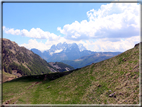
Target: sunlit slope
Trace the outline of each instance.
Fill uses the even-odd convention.
[[[37,80],[31,81],[27,79],[23,79],[15,81],[7,82],[3,84],[3,103],[30,104],[138,104],[139,102],[139,45],[138,45],[133,48],[117,56],[107,60],[97,63],[88,66],[75,71],[67,75],[51,81],[47,80]]]

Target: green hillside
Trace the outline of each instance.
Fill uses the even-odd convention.
[[[69,67],[69,68],[74,69],[72,66],[65,64],[61,62],[56,62],[54,63],[58,65],[62,68]]]
[[[84,56],[75,60],[64,60],[60,61],[71,66],[75,68],[75,69],[78,68],[84,67],[93,63],[95,63],[108,59],[113,57],[121,53],[122,52],[97,52],[95,53],[90,55]]]
[[[6,104],[14,104],[12,103],[21,104],[139,104],[139,45],[136,45],[134,48],[127,51],[115,57],[87,66],[77,70],[75,70],[71,73],[67,75],[61,77],[62,76],[57,76],[56,73],[52,74],[49,74],[53,76],[47,76],[47,77],[46,81],[44,77],[40,78],[39,77],[35,78],[30,77],[25,79],[24,77],[22,78],[15,79],[15,80],[3,83],[3,103]],[[55,77],[59,77],[61,78],[54,79],[50,79]],[[47,78],[50,77],[52,78]]]
[[[13,75],[15,75],[15,77],[20,77],[26,75],[30,75],[45,74],[47,73],[56,71],[57,70],[53,67],[49,65],[51,64],[48,63],[36,54],[35,54],[31,51],[27,49],[24,47],[22,47],[18,46],[18,44],[7,39],[3,38],[2,41],[2,58],[3,58],[2,60],[3,68],[2,68],[4,73],[3,74],[3,78],[4,76],[3,80],[4,82],[10,79],[13,79],[10,77]],[[10,75],[7,75],[7,73],[11,74],[11,76]]]
[[[75,68],[79,68],[89,65],[93,63],[96,63],[110,58],[114,56],[114,55],[107,56],[105,55],[100,55],[98,56],[95,54],[91,55],[90,55],[83,57],[79,58],[81,59],[71,60],[62,60],[62,62],[71,66]]]

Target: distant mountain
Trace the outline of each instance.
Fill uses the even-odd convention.
[[[58,62],[62,60],[74,60],[83,56],[90,55],[94,53],[94,52],[87,50],[86,49],[82,44],[77,45],[76,43],[71,44],[67,44],[65,41],[64,43],[60,43],[56,45],[52,45],[50,49],[45,51],[42,53],[37,49],[32,49],[30,50],[37,54],[48,62]]]
[[[31,51],[38,55],[42,58],[46,60],[51,56],[49,52],[44,51],[43,54],[40,50],[33,48],[32,47]]]
[[[2,74],[4,74],[8,73],[9,74],[15,75],[15,77],[18,77],[26,75],[27,75],[44,74],[52,72],[57,72],[56,68],[53,67],[39,56],[31,51],[25,48],[26,47],[21,47],[16,44],[16,43],[11,41],[7,39],[1,39],[3,40],[2,43],[3,43],[2,48],[2,55],[3,61],[2,59],[3,67],[3,71],[6,72]],[[38,54],[40,54],[39,50],[38,52],[37,50]],[[6,77],[6,75],[2,76],[5,77]]]
[[[64,60],[60,61],[71,66],[75,68],[76,70],[76,68],[80,68],[91,64],[94,63],[95,63],[108,59],[117,55],[121,53],[119,52],[95,52],[95,53],[90,55],[84,56],[78,59],[74,60]]]
[[[37,49],[34,48],[30,50],[32,51],[38,55],[41,56],[42,54],[42,52]]]
[[[81,51],[88,50],[82,45],[84,44],[79,44],[78,47],[79,45],[79,50]]]
[[[69,47],[67,43],[66,42],[62,43],[64,44],[60,43],[55,46],[56,45],[52,45],[50,49],[46,51],[50,53],[50,55],[51,55],[55,53],[59,53],[64,50],[65,50]]]
[[[75,68],[78,68],[86,66],[90,64],[98,62],[104,60],[108,59],[121,53],[122,52],[95,52],[87,50],[83,45],[83,44],[76,45],[78,44],[75,43],[71,44],[67,44],[65,41],[64,43],[60,43],[56,45],[52,45],[50,49],[43,52],[43,53],[36,49],[31,49],[31,51],[32,51],[40,56],[48,62],[62,62]]]
[[[55,68],[60,72],[69,71],[73,70],[74,68],[68,65],[61,62],[50,62],[49,64]]]

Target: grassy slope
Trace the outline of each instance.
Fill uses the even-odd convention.
[[[55,80],[49,81],[50,80],[40,82],[36,84],[34,83],[38,80],[30,81],[27,79],[16,81],[7,82],[3,84],[3,102],[10,100],[10,104],[14,102],[18,104],[37,104],[87,104],[103,104],[101,103],[108,104],[112,104],[110,103],[117,104],[138,104],[139,102],[139,50],[137,46],[136,48],[128,50],[128,51],[117,56],[104,61],[99,62],[83,68],[76,71],[68,75],[62,77]],[[109,94],[114,93],[115,91],[116,98],[112,97],[109,97]],[[33,84],[35,84],[31,87],[29,87]],[[50,86],[48,89],[46,87]]]
[[[87,57],[87,55],[85,59],[84,57],[81,61],[67,60],[63,60],[62,62],[71,66],[75,68],[76,70],[76,68],[80,68],[91,64],[94,63],[95,63],[108,59],[112,57],[113,56],[104,56],[94,57],[93,55],[91,56],[91,55]]]
[[[7,73],[3,71],[2,75],[3,73],[3,78],[2,78],[4,83],[5,82],[10,78],[11,79],[17,78],[18,77],[12,74],[8,73]]]
[[[35,54],[31,51],[27,49],[24,47],[22,47],[18,46],[18,44],[14,42],[7,39],[3,38],[3,45],[2,49],[3,47],[2,53],[3,61],[2,59],[3,63],[2,61],[3,65],[3,68],[6,73],[4,73],[5,80],[9,77],[5,75],[7,73],[8,73],[12,74],[12,70],[17,70],[17,73],[20,73],[22,75],[34,75],[50,73],[51,71],[51,69],[56,69],[51,66],[46,61],[36,54]]]

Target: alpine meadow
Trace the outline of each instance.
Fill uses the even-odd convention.
[[[63,2],[59,1],[58,3],[49,1],[42,3],[43,2],[30,3],[26,1],[22,3],[20,2],[1,2],[2,4],[3,21],[2,26],[3,33],[0,39],[1,53],[1,85],[1,100],[2,106],[43,106],[68,106],[141,106],[141,65],[142,67],[141,58],[141,51],[142,47],[140,25],[140,14],[141,4],[139,1],[131,3],[124,3],[117,1],[107,2],[82,2]]]

